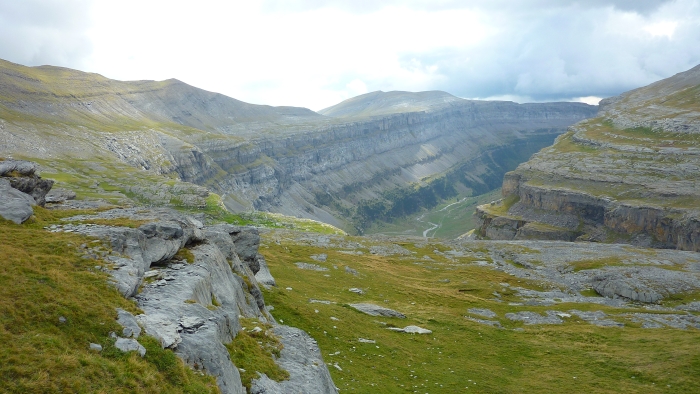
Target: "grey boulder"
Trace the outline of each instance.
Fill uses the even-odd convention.
[[[139,342],[134,339],[128,338],[120,338],[122,337],[116,339],[115,346],[118,349],[123,352],[137,351],[141,357],[145,356],[146,350]]]
[[[0,179],[0,216],[17,224],[21,224],[33,215],[32,205],[35,205],[35,201],[33,197],[11,187],[9,180],[5,179]]]
[[[140,328],[136,319],[132,314],[120,308],[117,309],[118,316],[117,321],[123,328],[122,336],[128,338],[132,337],[137,339],[141,333],[141,328]]]

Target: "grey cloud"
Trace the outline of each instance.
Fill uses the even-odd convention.
[[[0,0],[0,34],[4,39],[0,41],[0,57],[7,60],[27,65],[38,65],[49,64],[80,68],[84,60],[91,52],[91,42],[86,33],[90,26],[90,19],[89,15],[91,0]]]
[[[655,81],[688,69],[700,63],[700,11],[696,7],[694,16],[684,15],[684,6],[675,10],[666,10],[666,15],[676,13],[675,17],[685,21],[680,23],[671,40],[665,37],[640,37],[632,35],[611,35],[606,31],[604,10],[588,9],[574,13],[562,10],[536,18],[509,18],[509,24],[498,36],[475,48],[466,49],[447,49],[426,53],[405,53],[401,59],[405,69],[435,66],[441,77],[433,88],[446,91],[462,97],[521,96],[537,101],[559,100],[585,96],[608,97]],[[370,90],[380,88],[371,83],[367,83]]]

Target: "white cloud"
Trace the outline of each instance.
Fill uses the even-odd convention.
[[[124,0],[117,2],[90,0],[0,0],[0,34],[17,39],[0,41],[0,57],[26,64],[49,63],[78,68],[125,80],[177,78],[195,86],[225,94],[247,102],[276,105],[296,105],[318,110],[360,93],[377,90],[444,90],[461,97],[510,97],[517,101],[574,100],[588,96],[605,97],[652,82],[700,64],[700,0],[637,1],[633,0],[533,0],[514,2],[507,0],[374,1],[364,0],[277,0],[238,2],[207,0],[196,2],[177,0]]]
[[[572,101],[585,103],[591,105],[598,105],[601,100],[603,99],[602,97],[590,96],[586,96],[584,97],[578,97],[573,99]]]
[[[362,81],[358,79],[354,79],[354,80],[347,84],[346,87],[351,96],[355,96],[363,94],[368,92],[366,84]]]
[[[678,26],[678,22],[672,21],[664,21],[662,22],[653,23],[644,27],[644,29],[648,32],[653,36],[665,36],[670,39],[672,38],[677,26]]]

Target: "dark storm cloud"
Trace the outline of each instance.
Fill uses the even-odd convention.
[[[91,46],[87,31],[90,25],[89,9],[91,1],[85,0],[0,0],[0,57],[6,60],[27,65],[40,65],[47,64],[74,67],[80,67],[85,59],[91,52]]]

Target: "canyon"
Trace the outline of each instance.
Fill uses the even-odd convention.
[[[87,73],[50,66],[26,67],[2,61],[0,65],[0,135],[4,141],[0,153],[40,162],[48,172],[75,172],[74,165],[79,159],[93,164],[97,158],[109,164],[119,163],[203,187],[220,195],[230,212],[267,211],[325,222],[351,232],[360,233],[375,220],[392,220],[458,195],[481,194],[499,187],[502,175],[554,140],[569,125],[595,115],[597,107],[579,103],[518,104],[511,102],[464,100],[443,92],[374,92],[359,96],[316,113],[303,108],[254,105],[192,87],[177,80],[122,82]],[[142,192],[105,171],[98,170],[124,195]],[[186,199],[192,205],[202,204],[195,189]],[[137,198],[148,201],[148,192]]]

